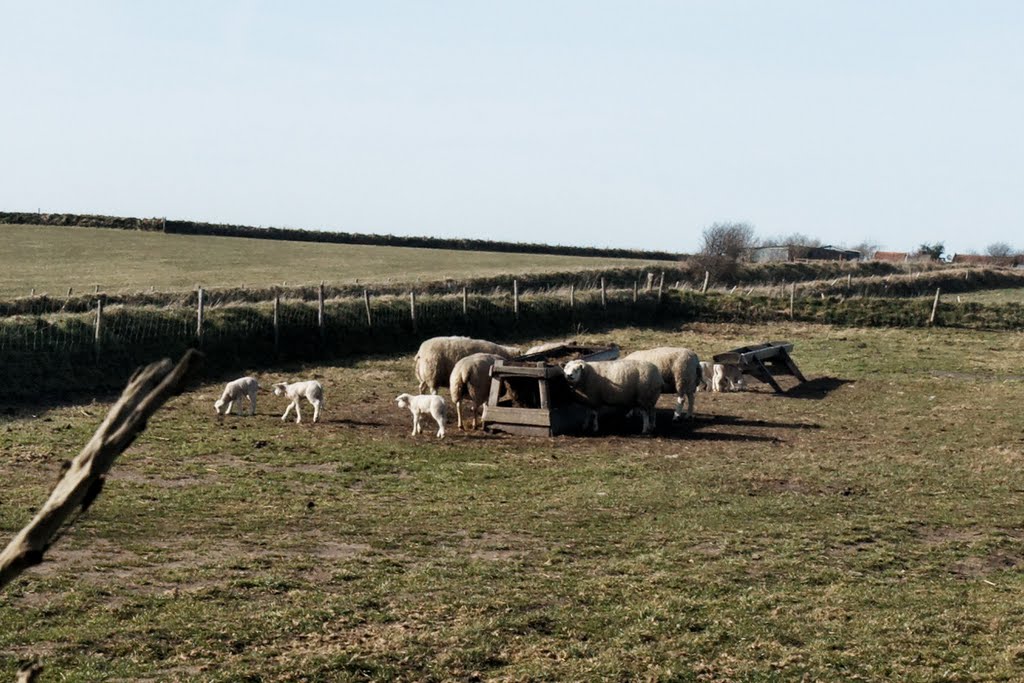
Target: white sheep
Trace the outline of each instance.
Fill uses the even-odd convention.
[[[569,340],[548,342],[533,346],[526,350],[523,355],[530,355],[547,351],[564,346],[576,346],[577,344],[576,340],[571,339]]]
[[[412,414],[413,420],[412,437],[422,432],[421,417],[425,415],[431,415],[438,425],[437,437],[442,439],[445,435],[445,422],[447,415],[447,403],[443,397],[435,394],[412,395],[404,393],[395,398],[399,408],[408,408]]]
[[[715,364],[713,372],[712,387],[714,392],[733,391],[738,391],[744,389],[746,385],[745,379],[739,366],[731,364]]]
[[[241,402],[244,397],[249,401],[249,416],[255,415],[257,394],[259,390],[258,381],[254,377],[246,376],[227,383],[221,396],[214,405],[218,415],[231,413],[234,402],[239,402],[239,414],[244,415]]]
[[[324,406],[323,393],[323,388],[318,380],[309,380],[292,383],[276,383],[272,385],[274,393],[279,396],[287,396],[291,401],[281,419],[286,420],[290,412],[294,408],[296,415],[296,423],[301,423],[301,416],[299,404],[301,398],[305,398],[314,408],[313,423],[318,422],[322,410]]]
[[[491,353],[506,359],[519,355],[521,350],[517,347],[503,346],[489,341],[457,336],[431,338],[421,344],[415,358],[415,371],[421,394],[428,393],[436,394],[438,389],[445,386],[448,382],[452,371],[458,360],[475,353]]]
[[[651,434],[655,425],[655,407],[662,390],[662,377],[657,367],[652,362],[624,359],[620,360],[588,362],[581,360],[571,360],[564,366],[564,373],[568,384],[577,391],[591,408],[591,417],[594,422],[594,432],[598,430],[597,408],[607,406],[635,409],[640,412],[643,422],[643,434]]]
[[[483,404],[487,401],[491,384],[490,370],[494,364],[501,356],[488,353],[476,353],[461,359],[456,363],[451,373],[449,383],[449,390],[456,409],[458,428],[463,429],[461,406],[462,401],[468,398],[472,403],[472,429],[477,429],[477,416]]]
[[[662,393],[675,393],[677,397],[673,420],[680,420],[684,416],[683,406],[685,397],[687,403],[686,418],[693,418],[695,393],[702,377],[702,368],[698,357],[692,350],[681,347],[661,347],[652,349],[639,351],[627,355],[625,359],[652,362],[658,369],[663,380]]]
[[[701,377],[700,382],[697,388],[697,391],[705,391],[709,392],[713,390],[714,363],[707,361],[700,361]]]

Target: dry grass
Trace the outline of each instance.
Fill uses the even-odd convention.
[[[953,330],[871,329],[779,324],[768,326],[700,325],[657,331],[621,329],[602,335],[627,349],[664,344],[688,344],[704,355],[767,338],[789,339],[812,388],[785,398],[762,392],[698,396],[698,421],[690,428],[663,428],[657,437],[530,439],[452,433],[444,442],[408,437],[408,415],[393,407],[392,396],[412,386],[410,357],[366,359],[332,366],[281,369],[263,374],[263,381],[318,375],[327,387],[326,423],[299,426],[276,419],[284,405],[265,395],[256,417],[216,421],[211,408],[220,386],[204,386],[173,401],[118,464],[98,503],[52,552],[52,560],[11,587],[0,610],[0,677],[12,677],[18,659],[40,656],[54,680],[665,680],[688,681],[855,680],[1022,680],[1022,607],[1024,448],[1020,410],[1024,337],[1018,334]],[[13,532],[51,483],[61,460],[80,446],[103,411],[100,406],[75,406],[30,415],[17,411],[0,424],[0,473],[9,483],[0,502],[0,530]]]

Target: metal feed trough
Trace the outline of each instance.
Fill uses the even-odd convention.
[[[715,363],[738,366],[742,372],[770,385],[776,393],[785,393],[774,378],[773,373],[794,375],[801,383],[807,381],[790,355],[794,344],[784,341],[776,341],[742,347],[713,356]]]
[[[483,410],[483,419],[486,430],[533,436],[550,436],[581,432],[588,413],[588,408],[574,400],[574,393],[565,379],[561,366],[570,360],[579,359],[590,361],[613,360],[619,357],[619,349],[615,346],[599,347],[567,344],[533,354],[521,356],[508,360],[496,360],[491,370],[490,394]]]

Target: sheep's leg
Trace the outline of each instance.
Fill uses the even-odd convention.
[[[299,401],[296,397],[293,403],[295,409],[296,417],[296,422],[297,424],[301,423],[301,413]]]
[[[687,397],[688,404],[687,413],[687,418],[693,418],[695,410],[695,391],[690,391],[686,393]]]
[[[683,408],[683,395],[678,395],[676,400],[676,404],[673,417],[673,421],[679,421],[683,416],[684,409]]]
[[[596,410],[591,410],[591,414],[593,422],[593,432],[596,433],[599,431],[599,423],[598,425],[599,419],[598,414]]]
[[[457,425],[459,430],[463,430],[464,428],[462,417],[461,404],[461,399],[455,401],[455,405],[457,417]],[[474,417],[474,427],[475,425],[475,415]]]
[[[445,417],[443,413],[439,412],[433,416],[439,427],[437,434],[437,438],[444,438],[445,434],[445,428],[444,419]]]
[[[651,424],[650,411],[643,409],[639,410],[642,420],[642,434],[646,435],[651,433]]]
[[[316,400],[311,402],[314,408],[314,413],[313,422],[315,423],[319,421],[321,410],[321,400]]]
[[[416,413],[412,412],[413,423],[411,435],[416,437],[418,425],[418,417]]]
[[[287,420],[289,414],[294,406],[294,404],[290,403],[289,404],[286,409],[286,410],[282,416],[281,419],[283,421]]]
[[[249,396],[250,410],[250,416],[255,416],[256,412],[256,395],[254,394]]]
[[[233,403],[233,399],[232,401],[229,401],[226,407],[225,414],[231,414],[232,410]]]

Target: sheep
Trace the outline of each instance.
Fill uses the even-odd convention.
[[[643,422],[643,434],[652,434],[655,424],[655,406],[662,390],[662,377],[656,365],[646,361],[624,359],[620,360],[588,362],[579,359],[567,362],[563,370],[567,383],[578,392],[591,408],[591,416],[594,422],[594,431],[598,431],[598,418],[596,408],[607,406],[633,408],[640,412]]]
[[[714,373],[714,363],[707,361],[700,361],[701,377],[700,382],[697,388],[697,391],[705,391],[709,392],[713,390],[713,386],[712,382]]]
[[[662,393],[675,393],[677,397],[673,420],[680,420],[684,416],[683,405],[685,397],[687,403],[686,418],[692,418],[694,413],[694,395],[703,376],[703,372],[698,356],[689,349],[681,347],[661,347],[647,350],[637,351],[626,356],[625,359],[647,361],[655,364],[661,374],[663,382]]]
[[[467,337],[453,336],[449,337],[435,337],[422,342],[415,357],[415,371],[421,394],[429,393],[434,394],[449,381],[451,373],[457,361],[475,353],[491,353],[506,359],[520,355],[519,347],[504,346],[484,340],[471,339]]]
[[[713,391],[717,392],[730,391],[738,391],[746,388],[746,383],[742,372],[739,366],[731,364],[715,364],[712,383]]]
[[[437,438],[445,438],[445,422],[447,415],[447,403],[443,397],[435,394],[412,395],[404,393],[396,397],[396,402],[399,408],[408,408],[412,414],[413,420],[412,437],[422,432],[421,417],[429,414],[436,422],[439,428],[437,434]]]
[[[490,370],[496,360],[501,359],[500,355],[485,353],[476,353],[461,359],[456,363],[450,375],[449,390],[456,409],[458,428],[463,429],[461,402],[467,398],[472,402],[472,429],[477,429],[477,416],[481,407],[487,400],[491,383]]]
[[[316,380],[309,380],[292,383],[276,383],[272,385],[275,395],[288,397],[291,401],[281,419],[286,420],[290,412],[294,408],[296,416],[296,423],[301,423],[301,415],[299,405],[300,398],[305,398],[314,408],[313,423],[319,422],[320,414],[324,406],[322,385]]]
[[[247,398],[249,405],[249,413],[252,417],[256,412],[256,400],[259,389],[258,382],[254,377],[246,376],[227,383],[221,396],[214,404],[215,409],[218,415],[226,415],[231,413],[234,401],[239,401],[239,414],[244,415],[241,402],[243,398]],[[222,414],[222,410],[226,403],[226,408]]]

